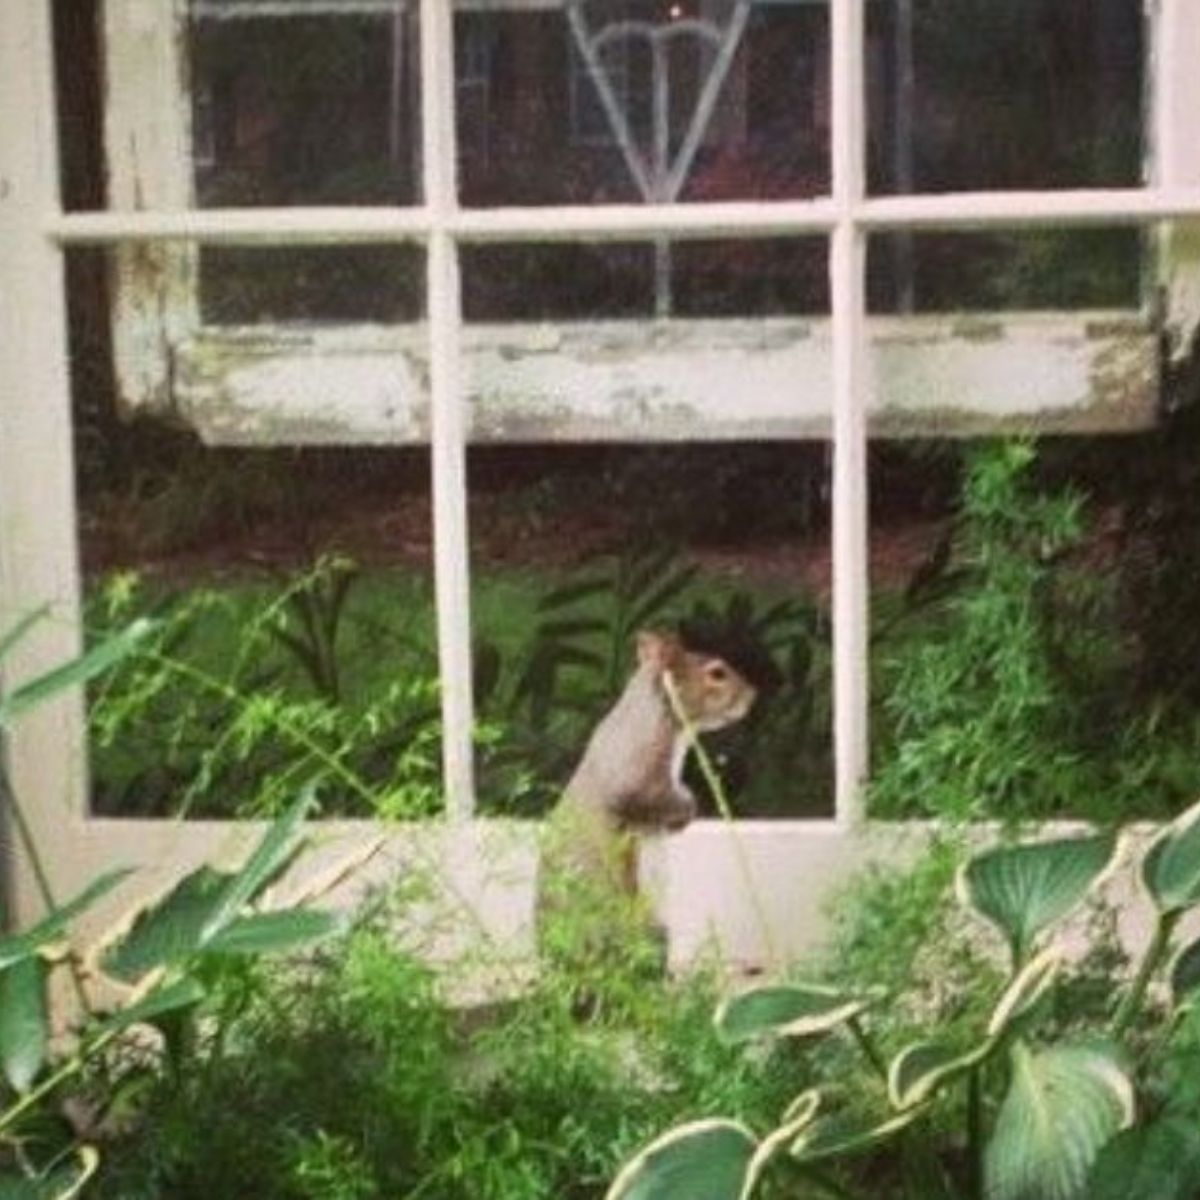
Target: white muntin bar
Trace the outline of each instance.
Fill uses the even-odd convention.
[[[420,12],[423,176],[425,206],[432,219],[428,261],[428,311],[430,346],[431,438],[436,612],[443,730],[443,784],[448,814],[453,820],[471,817],[475,806],[473,759],[473,710],[464,395],[461,380],[461,297],[458,249],[447,227],[457,208],[453,30],[453,10],[448,0],[422,0]]]
[[[1163,188],[1088,189],[1034,192],[1020,191],[962,192],[931,195],[877,197],[863,200],[854,207],[855,222],[871,231],[928,229],[948,231],[1025,226],[1036,227],[1134,225],[1200,214],[1200,187],[1173,187]]]
[[[691,204],[606,205],[535,208],[460,209],[438,215],[437,223],[462,242],[617,240],[648,240],[665,233],[677,238],[768,237],[800,233],[825,234],[834,226],[834,207],[828,198],[792,201]],[[94,212],[57,215],[46,222],[45,233],[62,244],[99,244],[126,241],[191,240],[199,243],[262,244],[328,243],[367,243],[400,240],[420,241],[428,237],[435,219],[429,207],[307,207],[275,208],[204,209],[185,212]]]
[[[578,206],[533,208],[458,209],[436,217],[437,224],[463,243],[650,240],[667,233],[674,239],[753,238],[829,233],[837,222],[838,205],[829,197],[787,201]],[[53,215],[43,224],[46,234],[63,245],[172,240],[236,244],[343,244],[425,240],[436,221],[429,207],[341,207],[265,208],[209,209],[184,212],[96,212]],[[922,229],[949,231],[1005,227],[1135,225],[1200,216],[1200,187],[1153,188],[1031,193],[959,193],[862,199],[849,209],[857,225],[872,231]]]
[[[868,629],[866,429],[865,234],[855,221],[865,190],[864,65],[864,0],[834,0],[832,12],[832,179],[837,221],[831,240],[829,265],[831,286],[833,411],[832,563],[833,567],[833,733],[835,760],[835,815],[841,825],[856,824],[863,818],[862,791],[868,767]]]
[[[57,215],[45,223],[46,234],[64,245],[182,240],[206,244],[345,244],[424,240],[429,234],[431,216],[425,208],[367,207],[259,207],[200,209],[186,211],[82,212]]]
[[[80,647],[79,600],[66,317],[62,253],[41,234],[46,213],[58,210],[58,151],[53,83],[49,0],[5,0],[0,30],[0,298],[0,637],[23,617],[48,604],[51,615],[4,658],[4,683],[27,679],[74,656]],[[80,851],[86,773],[82,696],[77,690],[35,710],[9,731],[2,748],[8,779],[46,864],[57,900],[73,882]],[[31,861],[16,838],[7,801],[4,805],[4,884],[11,906],[5,916],[17,926],[26,925],[44,906],[45,896],[35,882]]]

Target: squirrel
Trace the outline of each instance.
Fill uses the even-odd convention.
[[[744,718],[755,701],[757,688],[724,658],[687,648],[675,634],[644,630],[636,636],[637,665],[622,694],[595,729],[559,803],[548,818],[537,888],[536,913],[540,945],[552,949],[559,917],[566,936],[582,937],[586,954],[619,936],[620,910],[632,912],[638,898],[636,835],[684,828],[696,815],[696,799],[683,781],[683,768],[693,733],[719,730]]]

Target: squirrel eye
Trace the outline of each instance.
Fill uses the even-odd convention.
[[[727,667],[720,663],[713,663],[707,669],[707,675],[710,681],[717,683],[725,682],[729,676],[729,672]]]

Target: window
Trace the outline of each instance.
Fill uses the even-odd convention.
[[[470,615],[465,512],[465,442],[470,437],[625,439],[832,436],[833,723],[838,829],[857,818],[867,762],[867,416],[895,432],[945,418],[968,430],[1041,417],[1064,428],[1128,428],[1153,420],[1160,345],[1182,354],[1194,329],[1195,255],[1179,224],[1156,229],[1152,304],[1114,283],[1101,310],[937,316],[963,253],[931,240],[986,236],[982,252],[1006,259],[1018,233],[1150,226],[1200,215],[1196,153],[1187,116],[1198,101],[1189,63],[1200,38],[1200,15],[1184,0],[1160,0],[1151,52],[1154,137],[1112,167],[1089,152],[1081,169],[1056,168],[1055,152],[1084,145],[1074,119],[1090,106],[1089,129],[1113,127],[1114,89],[1098,83],[1081,102],[1047,118],[1047,156],[1031,178],[1005,163],[1003,134],[966,117],[954,97],[911,89],[903,36],[878,32],[907,7],[848,1],[753,4],[761,22],[792,22],[827,52],[781,53],[777,69],[812,116],[806,138],[829,122],[829,149],[815,143],[811,159],[792,158],[777,192],[760,185],[752,170],[730,169],[730,187],[677,205],[634,203],[627,177],[610,191],[560,175],[550,195],[528,149],[557,137],[539,123],[556,115],[544,97],[512,105],[515,131],[504,130],[503,42],[498,40],[489,101],[496,136],[482,170],[508,169],[490,204],[470,196],[469,158],[456,154],[454,16],[440,0],[421,3],[419,30],[406,29],[403,87],[396,86],[396,41],[378,35],[405,5],[199,2],[191,9],[108,0],[106,30],[112,97],[108,123],[111,212],[57,215],[40,163],[45,131],[8,128],[21,197],[9,269],[54,270],[59,250],[42,244],[46,224],[58,247],[102,242],[121,248],[123,283],[116,319],[118,366],[127,400],[173,407],[216,439],[231,430],[288,440],[429,437],[432,449],[439,642],[444,689],[445,783],[455,812],[472,811]],[[289,315],[259,322],[263,356],[348,352],[376,365],[405,354],[429,368],[427,393],[419,370],[372,415],[346,412],[312,430],[321,399],[293,372],[286,396],[269,392],[205,311],[203,252],[253,245],[262,254],[363,243],[426,255],[420,311],[404,310],[381,332],[363,312],[344,310],[307,332]],[[312,159],[295,122],[273,118],[265,63],[249,67],[224,100],[212,93],[212,148],[264,191],[205,209],[181,96],[176,21],[215,25],[239,16],[247,22],[334,23],[364,75],[343,93],[321,98],[344,124],[345,142]],[[463,328],[458,269],[478,248],[521,243],[651,247],[658,324],[639,319],[626,328],[547,327]],[[827,321],[669,320],[656,289],[684,245],[802,238],[828,239],[831,314]],[[47,62],[22,60],[22,37],[44,47],[44,5],[23,0],[1,34],[3,111],[22,111],[12,100],[46,96]],[[1004,13],[1081,14],[1085,29],[1115,29],[1137,8],[1108,1],[1050,6],[1028,2]],[[70,505],[40,503],[54,478],[22,470],[5,482],[4,504],[67,518]],[[564,19],[557,5],[476,0],[455,11],[530,23]],[[20,389],[39,397],[63,392],[45,345],[16,362]],[[606,351],[623,365],[577,401],[569,373]],[[4,571],[8,604],[21,604],[54,578],[42,564],[34,572]],[[867,327],[867,297],[880,262],[895,276],[883,293],[897,313]],[[754,122],[788,110],[747,91],[745,164],[756,164]],[[49,286],[30,293],[33,313],[61,326],[61,302]],[[61,414],[37,414],[26,401],[6,414],[62,434]],[[944,4],[908,7],[932,37]],[[1155,146],[1149,186],[1141,187],[1140,148]],[[1127,65],[1105,52],[1100,67],[1127,80]],[[28,770],[37,744],[34,733],[15,751]],[[569,117],[563,55],[557,118]],[[338,288],[301,310],[311,324]],[[10,343],[35,340],[13,316]],[[401,92],[411,141],[396,134]],[[673,393],[656,404],[652,384],[666,377]],[[1127,249],[1113,252],[1114,277],[1128,270]],[[62,538],[52,554],[56,572],[70,559]],[[1048,271],[1059,272],[1063,245],[1050,246]],[[887,237],[883,256],[868,255],[868,238]],[[919,81],[922,25],[911,27]],[[548,379],[532,408],[521,407],[539,380]],[[544,53],[533,39],[513,39],[528,54]],[[368,160],[379,169],[364,181],[356,169]],[[966,83],[992,79],[964,66]],[[734,155],[740,133],[735,119],[728,134]],[[358,107],[386,95],[378,111]]]

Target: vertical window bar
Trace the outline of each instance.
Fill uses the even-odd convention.
[[[864,0],[833,0],[831,45],[832,111],[832,183],[837,222],[831,238],[829,266],[831,284],[833,411],[833,605],[835,812],[838,822],[853,823],[862,819],[862,789],[868,766],[867,622],[868,618],[866,432],[867,346],[865,336],[865,232],[857,225],[857,207],[865,195],[864,62]]]
[[[1146,6],[1151,80],[1148,185],[1169,190],[1200,184],[1200,140],[1196,133],[1195,115],[1200,109],[1200,75],[1194,67],[1200,48],[1200,7],[1195,0],[1159,0]],[[1160,288],[1160,315],[1164,323],[1167,351],[1173,364],[1183,361],[1193,352],[1192,340],[1200,323],[1200,220],[1194,218],[1162,224],[1151,233],[1157,252],[1157,268],[1154,281]]]
[[[435,589],[443,730],[443,779],[448,815],[458,820],[474,814],[472,738],[473,719],[464,400],[461,376],[461,293],[458,248],[447,228],[457,206],[454,85],[453,8],[450,0],[422,0],[420,12],[423,176],[426,203],[434,221],[428,249],[428,300]]]
[[[0,26],[0,297],[0,591],[0,633],[45,604],[52,615],[4,658],[5,681],[30,677],[79,653],[80,615],[63,254],[43,232],[48,217],[60,213],[50,0],[6,0]],[[72,868],[71,835],[78,829],[85,803],[85,742],[81,693],[76,690],[40,707],[17,725],[0,746],[12,790],[21,800],[32,838],[43,850],[54,849],[46,864],[53,878],[39,883],[10,826],[4,832],[3,886],[7,921],[24,925],[49,903],[46,882],[58,883]]]

